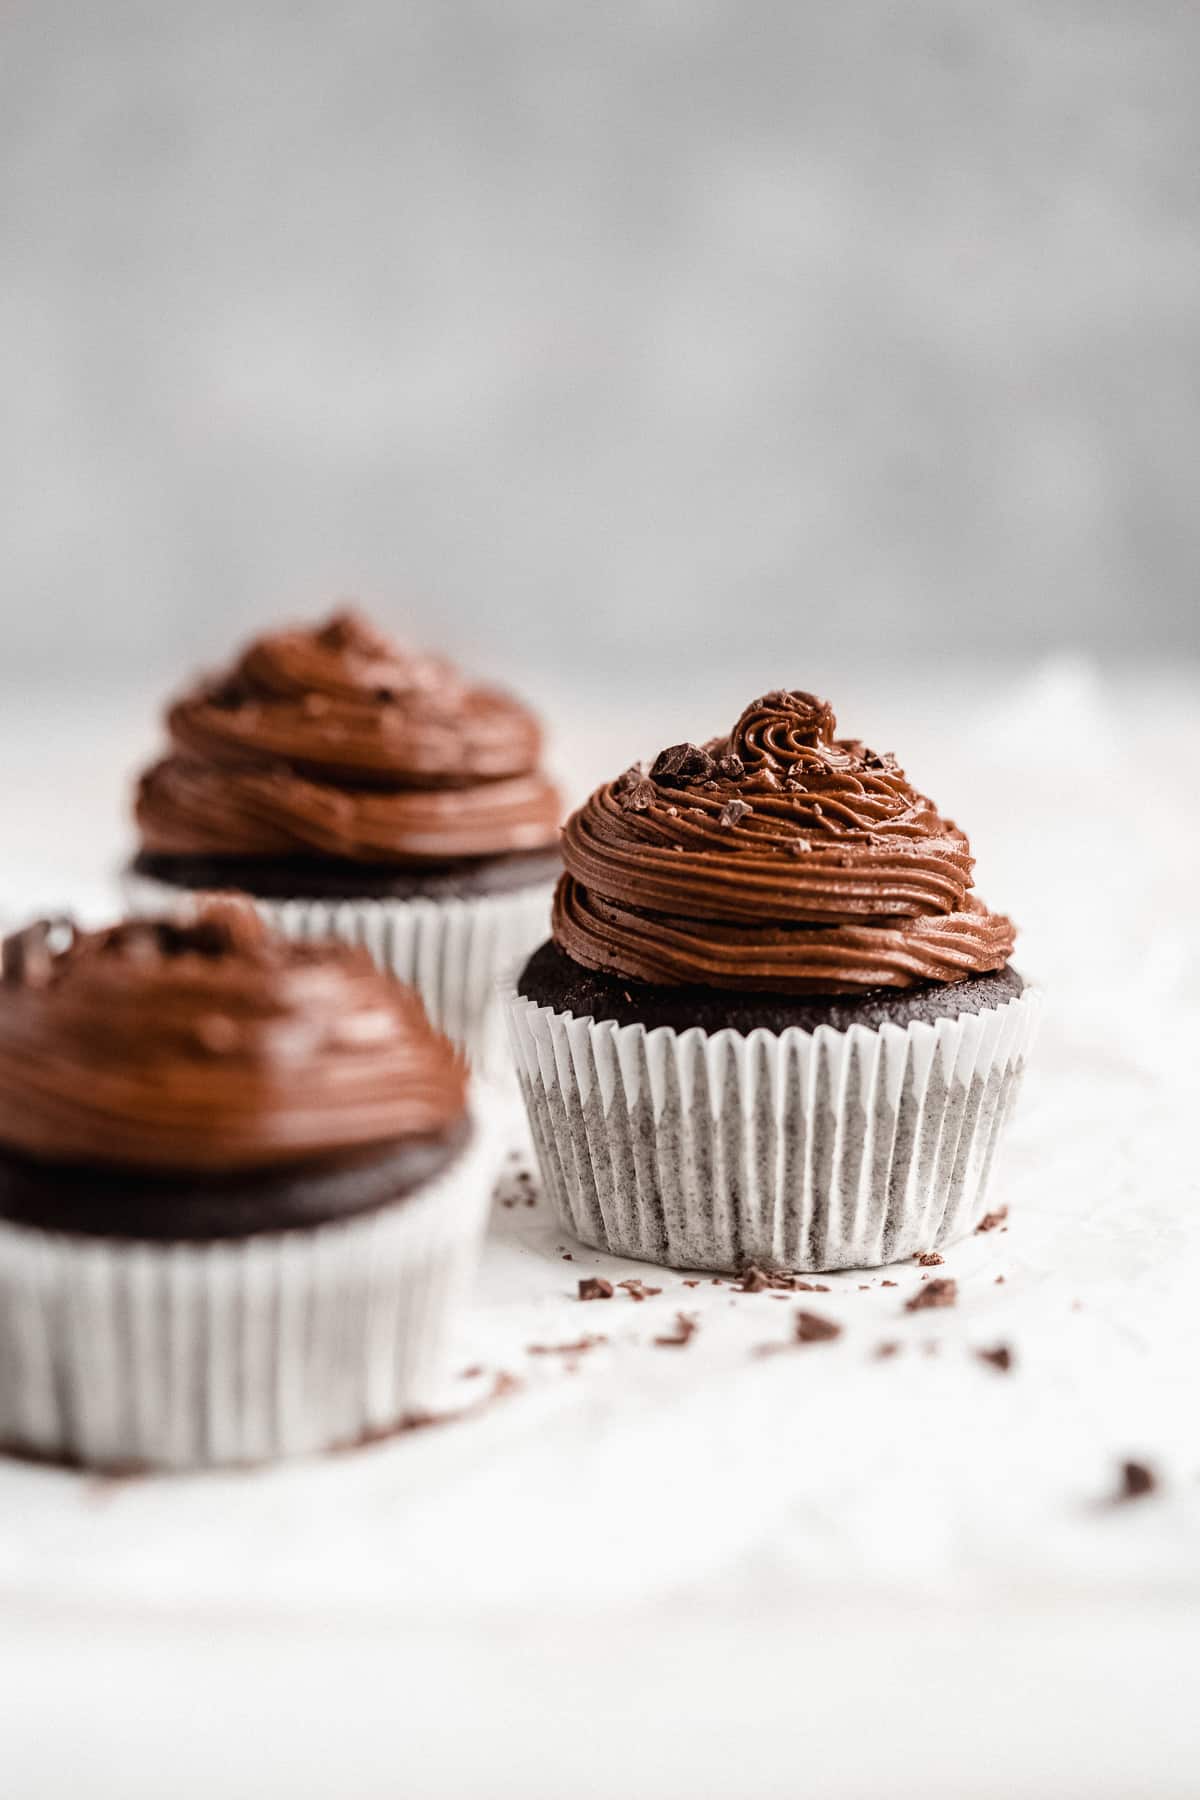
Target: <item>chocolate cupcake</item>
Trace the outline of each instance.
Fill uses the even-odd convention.
[[[674,746],[601,788],[566,823],[551,937],[504,987],[510,1034],[544,1180],[564,1222],[586,1243],[615,1253],[682,1266],[733,1270],[753,1261],[802,1271],[880,1264],[946,1243],[970,1230],[982,1214],[997,1142],[1031,1043],[1040,997],[1008,964],[1015,928],[973,896],[968,838],[910,785],[894,758],[837,736],[831,708],[807,693],[778,691],[750,704],[726,739]]]
[[[473,1270],[489,1197],[491,1154],[483,1128],[468,1116],[463,1056],[429,1024],[417,994],[380,974],[365,951],[336,944],[293,944],[269,930],[247,904],[224,901],[201,907],[192,921],[143,920],[83,934],[64,924],[38,924],[4,941],[0,1002],[0,1445],[89,1465],[191,1466],[245,1462],[325,1449],[395,1425],[429,1398],[456,1305]]]
[[[249,895],[280,929],[302,939],[332,934],[367,946],[382,967],[419,988],[432,1020],[484,1064],[497,1043],[494,980],[501,966],[543,936],[559,861],[559,794],[540,768],[541,732],[530,710],[500,690],[471,684],[443,659],[402,649],[348,610],[313,628],[284,629],[250,643],[230,670],[179,698],[167,711],[171,752],[142,776],[135,805],[141,844],[127,889],[136,910],[159,911],[197,892],[236,889]]]

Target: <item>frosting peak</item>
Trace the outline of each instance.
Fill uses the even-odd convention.
[[[877,755],[857,740],[839,738],[829,703],[803,691],[778,690],[750,703],[725,738],[671,746],[645,772],[640,764],[595,792],[564,828],[565,873],[555,898],[554,937],[582,965],[647,982],[797,993],[837,993],[955,979],[1003,967],[1015,938],[1010,921],[987,911],[970,892],[973,864],[966,836],[910,785],[894,757]]]
[[[0,961],[0,1147],[56,1163],[197,1174],[282,1167],[444,1134],[465,1117],[466,1071],[457,1051],[429,1024],[417,994],[377,972],[365,949],[289,942],[269,932],[246,903],[214,900],[189,920],[131,921],[97,932],[79,932],[67,921],[43,921],[4,941]]]
[[[171,705],[167,717],[173,752],[146,773],[139,787],[137,810],[144,848],[155,853],[242,857],[305,854],[378,864],[434,862],[542,848],[556,839],[558,794],[539,768],[541,736],[537,720],[519,701],[495,688],[470,683],[444,659],[396,645],[356,611],[348,608],[315,626],[290,628],[262,636],[247,646],[230,669],[199,684]]]

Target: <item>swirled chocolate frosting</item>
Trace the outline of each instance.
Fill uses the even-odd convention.
[[[1004,966],[1014,944],[1014,927],[971,894],[973,865],[967,837],[911,786],[892,755],[878,755],[856,740],[838,738],[830,705],[802,691],[777,691],[751,703],[726,739],[670,747],[646,771],[639,765],[596,791],[563,829],[565,872],[556,891],[553,939],[578,965],[637,981],[777,993],[839,994],[957,980]]]
[[[314,856],[364,864],[422,865],[553,846],[560,816],[558,793],[539,767],[541,736],[536,719],[521,703],[497,689],[469,684],[447,662],[394,645],[354,611],[342,611],[318,627],[288,629],[259,638],[244,651],[231,671],[204,682],[171,705],[166,718],[173,751],[140,779],[136,811],[144,851],[157,854],[241,857]]]
[[[268,930],[244,902],[211,902],[188,921],[135,921],[93,933],[42,923],[4,941],[0,982],[0,1151],[56,1165],[200,1175],[308,1167],[454,1136],[465,1122],[466,1074],[460,1055],[429,1023],[417,994],[377,972],[367,951],[328,943],[290,943]]]

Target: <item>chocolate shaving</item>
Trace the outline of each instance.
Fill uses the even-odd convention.
[[[1010,1348],[1006,1345],[1001,1344],[991,1349],[981,1349],[976,1352],[978,1359],[990,1365],[1000,1372],[1007,1373],[1011,1371],[1014,1359]]]
[[[554,1345],[535,1344],[527,1346],[527,1353],[531,1355],[576,1355],[584,1353],[607,1343],[607,1338],[602,1335],[586,1335],[574,1342]]]
[[[727,802],[718,816],[718,825],[727,828],[738,824],[741,819],[751,814],[753,810],[748,803],[738,798],[734,798]]]
[[[580,1278],[578,1285],[578,1297],[582,1302],[601,1299],[610,1299],[615,1295],[612,1283],[601,1277]]]
[[[975,1228],[976,1234],[983,1234],[998,1228],[1007,1220],[1009,1209],[1005,1206],[996,1210],[986,1213]]]
[[[653,1340],[656,1345],[664,1347],[680,1347],[686,1345],[699,1328],[694,1316],[679,1311],[676,1315],[675,1327],[672,1333],[658,1336]]]
[[[651,780],[660,784],[677,785],[711,776],[714,766],[713,759],[705,750],[691,743],[686,742],[669,747],[660,753],[649,771]]]
[[[1159,1486],[1159,1479],[1151,1467],[1138,1461],[1126,1460],[1121,1465],[1120,1477],[1121,1486],[1112,1503],[1120,1504],[1143,1498],[1155,1492]]]
[[[938,1278],[929,1282],[908,1298],[905,1304],[905,1311],[914,1312],[950,1306],[957,1301],[957,1282],[952,1278]]]
[[[656,789],[648,780],[641,779],[636,785],[616,793],[616,797],[619,804],[624,811],[641,812],[648,810],[657,798]]]

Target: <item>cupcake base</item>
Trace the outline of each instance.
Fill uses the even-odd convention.
[[[876,1266],[951,1242],[971,1231],[983,1213],[996,1151],[1033,1039],[1041,995],[1026,984],[1001,1004],[938,1019],[800,1028],[707,1031],[601,1020],[537,1003],[514,972],[502,989],[510,1037],[543,1180],[564,1225],[587,1244],[611,1253],[684,1268],[736,1271],[751,1262],[800,1271]]]
[[[154,1242],[67,1233],[0,1221],[0,1448],[92,1467],[184,1468],[265,1461],[346,1446],[396,1426],[437,1397],[454,1320],[473,1276],[496,1164],[488,1120],[478,1118],[469,1142],[452,1164],[405,1198],[353,1218],[311,1228],[207,1242]]]
[[[814,995],[751,993],[694,986],[671,986],[640,983],[586,969],[549,940],[533,953],[516,981],[521,995],[558,1012],[652,1030],[663,1026],[682,1032],[697,1027],[708,1032],[730,1029],[745,1035],[756,1029],[779,1033],[792,1027],[811,1032],[824,1025],[843,1032],[856,1023],[875,1029],[887,1022],[905,1027],[917,1021],[928,1023],[1003,1005],[1023,992],[1024,979],[1010,966],[952,984],[924,982],[904,990],[876,988],[860,994]]]

